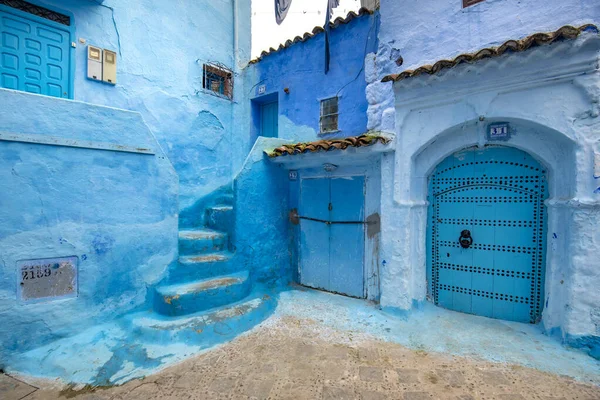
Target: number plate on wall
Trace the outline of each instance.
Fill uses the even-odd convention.
[[[489,125],[488,132],[488,140],[506,140],[510,139],[510,128],[508,123],[500,123],[494,124]]]
[[[17,270],[19,274],[19,282],[17,292],[18,300],[25,302],[29,302],[47,299],[59,299],[77,296],[77,284],[78,258],[75,256],[69,257],[29,260],[17,261]]]

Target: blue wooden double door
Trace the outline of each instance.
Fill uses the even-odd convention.
[[[0,4],[0,87],[63,98],[68,98],[71,92],[70,51],[70,27],[20,11]]]
[[[546,235],[546,212],[544,202],[548,193],[545,169],[527,153],[514,148],[495,146],[482,149],[469,149],[455,154],[442,161],[432,173],[429,180],[429,208],[427,242],[428,252],[428,265],[427,276],[430,296],[437,305],[452,310],[506,320],[535,323],[539,321],[543,306]]]
[[[300,217],[300,283],[306,286],[360,298],[365,298],[364,281],[364,228],[365,181],[364,176],[349,176],[345,177],[302,179],[301,185],[299,213]]]

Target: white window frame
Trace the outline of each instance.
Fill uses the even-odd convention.
[[[339,131],[339,96],[335,96],[327,98],[320,100],[320,133],[323,134],[334,133]],[[326,117],[330,117],[333,116],[337,116],[337,119],[335,129],[328,130],[324,130],[323,122]],[[334,113],[324,114],[324,104],[329,101],[335,99],[337,112]]]

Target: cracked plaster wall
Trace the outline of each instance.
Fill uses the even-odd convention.
[[[70,0],[46,0],[38,3],[72,13],[76,39],[85,39],[85,44],[77,42],[74,98],[81,101],[140,112],[178,173],[180,184],[180,211],[190,207],[195,201],[232,180],[232,161],[231,146],[236,139],[232,136],[233,110],[244,97],[237,87],[241,78],[239,65],[244,65],[250,58],[250,2],[237,0],[238,16],[238,66],[234,57],[233,0],[207,1],[179,0],[174,2],[158,0],[106,0],[100,5],[92,1]],[[114,50],[118,53],[117,85],[113,86],[86,79],[87,62],[86,51],[88,44]],[[236,71],[235,102],[214,95],[202,88],[202,65],[206,62],[218,62]]]
[[[549,227],[546,285],[546,301],[542,324],[548,332],[557,334],[569,343],[586,348],[593,354],[600,354],[596,318],[600,300],[593,286],[599,284],[595,258],[599,246],[596,226],[599,216],[598,206],[600,154],[596,134],[598,127],[598,74],[589,74],[568,81],[558,67],[547,73],[548,66],[560,65],[565,70],[583,59],[576,57],[587,52],[587,71],[597,69],[597,50],[580,39],[561,55],[555,46],[541,63],[539,57],[545,50],[534,50],[497,60],[488,60],[442,72],[434,77],[422,76],[394,84],[380,82],[384,76],[492,46],[497,46],[510,39],[519,39],[537,32],[553,31],[564,25],[579,25],[600,22],[600,3],[594,0],[561,1],[553,0],[542,3],[532,0],[514,2],[487,0],[464,9],[459,1],[428,0],[407,3],[399,7],[395,1],[383,0],[381,4],[381,25],[378,51],[368,55],[365,70],[369,129],[396,133],[396,158],[386,157],[382,162],[382,244],[381,259],[386,261],[381,273],[382,306],[407,311],[426,298],[425,266],[426,182],[428,172],[443,158],[463,147],[486,144],[481,133],[494,118],[513,121],[522,133],[509,144],[526,150],[543,161],[550,171]],[[553,86],[542,83],[543,88],[517,90],[514,86],[525,86],[526,81],[539,81],[539,76],[562,76],[569,83]],[[478,87],[489,87],[489,91],[473,96]]]
[[[598,105],[598,57],[600,46],[598,33],[583,33],[579,38],[454,68],[434,76],[421,76],[395,83],[394,123],[397,132],[395,157],[384,158],[382,162],[382,228],[381,259],[386,262],[381,271],[381,306],[408,311],[426,299],[426,267],[427,179],[434,167],[446,157],[468,147],[492,144],[510,146],[526,151],[547,168],[550,197],[546,203],[548,215],[547,229],[546,274],[542,327],[571,345],[584,348],[597,358],[600,354],[600,339],[597,321],[600,297],[596,289],[600,283],[597,258],[600,241],[597,225],[600,221],[600,203],[597,165],[600,161]],[[494,122],[509,122],[514,130],[510,141],[490,143],[486,137],[487,125]]]
[[[379,81],[386,75],[412,69],[444,59],[450,59],[460,54],[476,51],[489,46],[497,46],[510,39],[519,39],[534,33],[553,31],[564,25],[580,26],[585,23],[600,23],[600,3],[595,0],[573,0],[569,1],[549,0],[542,3],[536,0],[523,0],[516,2],[509,2],[502,0],[487,0],[463,9],[461,0],[424,0],[408,2],[399,6],[397,2],[392,0],[382,0],[380,8],[381,18],[381,28],[379,34],[379,46],[377,52],[369,54],[369,61],[366,66],[367,96],[369,100],[368,119],[368,129],[395,132],[394,97],[392,82],[383,83]],[[399,66],[395,63],[400,57],[403,63]]]
[[[367,131],[367,126],[365,89],[364,60],[367,53],[375,52],[377,45],[377,34],[379,27],[379,13],[354,18],[347,24],[341,24],[336,28],[331,30],[330,43],[330,71],[324,74],[324,33],[320,34],[264,57],[258,62],[250,65],[246,71],[247,76],[244,94],[251,100],[244,111],[248,125],[243,126],[244,132],[240,132],[239,137],[247,139],[237,145],[247,152],[260,134],[260,127],[258,123],[260,102],[278,101],[279,113],[278,137],[295,142],[360,135]],[[339,132],[320,135],[320,100],[336,96],[339,96]],[[265,93],[259,94],[258,89],[264,85]],[[284,93],[284,88],[289,88],[289,93]]]
[[[354,19],[331,30],[331,61],[329,74],[324,74],[324,34],[319,34],[315,37],[263,57],[259,62],[251,64],[245,71],[243,95],[249,100],[234,110],[236,123],[234,135],[240,139],[234,143],[236,154],[249,154],[247,158],[234,157],[234,171],[239,171],[234,184],[236,219],[235,244],[258,280],[272,280],[279,279],[286,283],[292,280],[293,251],[295,245],[287,219],[293,194],[288,194],[290,183],[286,170],[265,156],[262,151],[285,143],[361,135],[366,132],[367,127],[364,68],[365,54],[376,50],[380,16],[376,13]],[[339,95],[339,132],[320,136],[320,100]],[[278,101],[278,138],[259,137],[258,112],[261,102]],[[244,207],[253,209],[252,213],[239,213]],[[265,94],[259,94],[258,90],[264,84]],[[289,94],[284,93],[284,88],[289,88]],[[263,221],[273,221],[266,226]]]
[[[0,131],[34,137],[67,139],[73,143],[101,142],[148,149],[156,154],[145,154],[6,141],[0,141],[0,272],[0,368],[10,365],[10,359],[15,353],[29,350],[59,338],[72,335],[94,325],[105,322],[146,304],[147,287],[159,281],[177,256],[177,201],[178,183],[176,173],[138,113],[65,100],[0,89]],[[25,303],[17,299],[17,286],[20,279],[17,260],[78,256],[78,289],[76,298]],[[105,124],[107,120],[111,121],[108,132]]]
[[[145,305],[148,286],[160,281],[177,255],[178,213],[214,189],[231,183],[233,157],[245,157],[232,151],[233,109],[244,96],[236,89],[234,101],[217,97],[202,89],[202,62],[215,61],[234,69],[237,85],[241,80],[233,51],[234,41],[232,0],[213,1],[107,0],[101,5],[91,1],[69,0],[32,0],[38,4],[71,14],[77,46],[75,56],[74,102],[0,89],[0,131],[148,148],[154,149],[156,156],[0,141],[1,186],[0,267],[0,343],[0,369],[14,351],[25,351],[61,337],[65,337]],[[16,260],[73,255],[79,256],[79,294],[77,298],[26,305],[16,301]],[[86,75],[86,44],[114,50],[118,53],[117,86],[87,80]],[[238,1],[238,64],[248,60],[250,52],[250,2]]]
[[[252,273],[253,278],[259,281],[279,281],[284,284],[291,281],[290,255],[288,250],[289,246],[289,225],[288,220],[289,204],[287,171],[277,164],[272,163],[264,152],[288,142],[282,139],[259,137],[255,143],[234,181],[234,192],[237,211],[246,206],[250,206],[253,212],[235,212],[235,230],[234,234],[237,256],[244,260],[246,266]]]

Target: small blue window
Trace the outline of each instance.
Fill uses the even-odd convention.
[[[203,88],[231,99],[233,96],[233,75],[232,71],[220,66],[212,64],[203,64]]]

